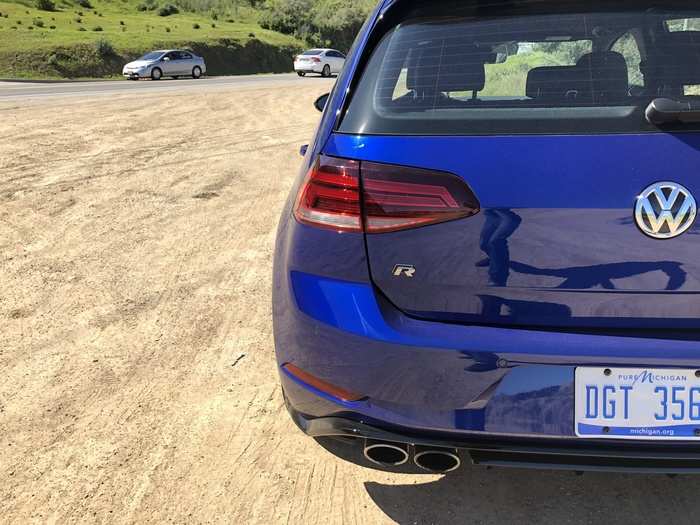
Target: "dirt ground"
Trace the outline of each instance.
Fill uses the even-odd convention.
[[[275,367],[270,312],[271,258],[279,211],[300,163],[298,148],[310,138],[319,117],[312,107],[314,97],[331,87],[325,80],[291,86],[161,95],[130,95],[0,102],[0,520],[4,523],[297,523],[301,524],[436,523],[697,523],[699,481],[695,478],[513,471],[466,467],[451,477],[390,474],[362,469],[337,459],[298,431],[285,412]]]

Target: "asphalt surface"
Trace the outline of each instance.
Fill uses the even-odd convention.
[[[108,81],[44,82],[0,81],[0,101],[34,98],[106,95],[118,94],[166,92],[179,91],[184,89],[209,91],[234,87],[271,87],[285,84],[296,85],[315,81],[317,77],[300,78],[293,74],[237,76],[213,77],[206,77],[198,80],[190,79],[165,79],[158,81],[144,80],[136,81],[118,80]]]

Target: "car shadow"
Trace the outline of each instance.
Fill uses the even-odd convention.
[[[399,524],[518,523],[632,523],[638,524],[679,523],[695,523],[694,513],[697,509],[697,494],[700,487],[700,478],[688,475],[673,478],[663,475],[588,473],[579,476],[572,472],[545,471],[517,469],[489,469],[479,466],[465,465],[458,471],[434,481],[395,485],[375,482],[364,482],[369,496],[388,518]]]
[[[305,76],[299,78],[310,79],[319,79],[324,80],[333,79],[337,79],[339,75],[335,74],[333,74],[329,77],[323,77],[322,75],[318,74],[308,74]]]
[[[606,290],[616,290],[613,280],[622,279],[659,271],[665,274],[668,279],[665,291],[681,290],[687,279],[687,273],[683,268],[683,263],[672,261],[638,262],[632,261],[621,263],[615,263],[586,266],[561,268],[540,268],[514,261],[509,264],[513,271],[527,275],[559,277],[564,281],[556,287],[560,289],[589,289],[600,287]]]

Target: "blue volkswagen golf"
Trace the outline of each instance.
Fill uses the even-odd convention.
[[[688,1],[388,0],[381,2],[362,29],[331,95],[316,102],[326,110],[281,218],[275,255],[273,305],[277,357],[287,407],[297,425],[326,448],[359,464],[400,471],[451,472],[464,463],[583,470],[700,471],[700,228],[695,224],[700,181],[700,7]]]

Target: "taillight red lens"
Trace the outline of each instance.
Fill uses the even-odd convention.
[[[359,162],[350,160],[321,156],[310,170],[298,196],[294,212],[296,217],[300,222],[339,231],[356,232],[362,232],[362,225],[360,207],[359,176]]]
[[[310,170],[297,198],[294,212],[296,219],[303,223],[344,232],[382,233],[403,230],[468,217],[479,212],[479,202],[468,186],[458,177],[448,173],[368,162],[364,162],[321,156]],[[362,200],[360,196],[360,173],[362,181]]]
[[[472,192],[462,179],[449,173],[397,166],[363,162],[361,166],[363,193],[364,228],[367,233],[378,233],[402,230],[467,217],[478,213],[480,205]]]
[[[312,61],[316,63],[320,63],[321,61],[321,59],[317,57],[313,57],[312,60]]]

